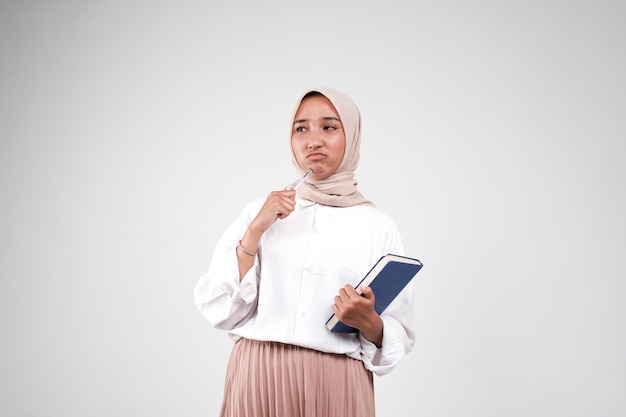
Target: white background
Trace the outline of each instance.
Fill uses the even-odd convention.
[[[349,93],[359,105],[364,119],[361,162],[357,175],[361,191],[400,223],[407,251],[426,264],[416,281],[417,337],[415,349],[390,375],[375,379],[378,416],[621,416],[626,414],[626,325],[624,256],[626,252],[626,30],[624,1],[299,1],[12,1],[0,5],[0,303],[0,416],[214,416],[219,408],[224,372],[231,345],[225,333],[212,329],[193,306],[193,287],[208,265],[215,242],[246,203],[296,179],[288,151],[289,119],[297,96],[308,87],[331,86]]]

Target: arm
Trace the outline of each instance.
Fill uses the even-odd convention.
[[[294,209],[295,191],[278,191],[271,193],[259,209],[259,205],[248,206],[239,217],[227,230],[217,244],[207,273],[201,276],[194,290],[195,303],[202,314],[214,327],[225,330],[230,330],[244,323],[252,317],[256,310],[260,272],[256,252],[262,235],[276,220],[287,217]],[[254,251],[252,256],[247,253]]]
[[[414,303],[413,282],[410,282],[398,296],[380,316],[373,309],[376,294],[372,294],[370,289],[363,289],[363,296],[359,295],[351,285],[343,287],[335,298],[335,304],[332,308],[335,314],[339,313],[339,319],[345,323],[360,330],[358,334],[361,347],[361,357],[367,369],[379,375],[383,375],[390,372],[413,347],[415,338],[414,331]],[[397,226],[391,219],[378,221],[376,231],[371,238],[371,242],[372,261],[378,256],[387,253],[404,254],[404,249]]]
[[[201,313],[214,327],[224,330],[230,330],[247,321],[255,313],[260,272],[257,265],[251,266],[243,279],[240,278],[240,273],[238,264],[237,245],[240,238],[246,229],[250,219],[258,209],[258,203],[246,207],[237,220],[231,224],[216,244],[209,267],[207,272],[200,277],[194,289],[195,304]],[[251,257],[253,263],[256,263],[256,257]]]
[[[380,316],[373,308],[375,297],[370,288],[363,289],[363,296],[359,295],[351,285],[347,285],[341,289],[336,297],[332,309],[341,321],[360,330],[359,337],[361,341],[362,357],[366,368],[380,376],[390,372],[404,356],[412,350],[415,338],[413,328],[413,284],[411,281],[399,295]]]
[[[284,190],[282,191],[275,191],[270,194],[254,219],[247,228],[239,244],[236,248],[237,259],[239,270],[239,279],[242,281],[246,274],[254,264],[255,257],[260,240],[263,235],[274,223],[278,219],[284,219],[295,209],[295,191],[291,190]]]

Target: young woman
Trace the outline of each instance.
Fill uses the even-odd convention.
[[[200,278],[195,289],[195,301],[202,314],[217,328],[227,330],[234,343],[226,376],[221,416],[364,417],[375,415],[373,374],[383,375],[391,371],[413,347],[413,287],[411,282],[380,316],[374,309],[375,294],[367,288],[361,297],[353,288],[381,256],[390,253],[404,255],[400,234],[394,220],[377,208],[358,191],[354,175],[359,159],[361,114],[354,102],[342,92],[327,87],[305,92],[298,102],[294,113],[290,145],[293,163],[301,176],[312,170],[295,192],[291,187],[271,192],[266,199],[251,202],[226,231],[217,244],[207,273]],[[331,333],[324,324],[333,312],[345,323],[360,330],[351,334]]]

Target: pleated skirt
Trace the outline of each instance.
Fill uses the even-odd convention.
[[[229,361],[226,373],[223,401],[220,416],[227,417],[375,417],[373,378],[372,373],[365,368],[362,362],[343,355],[331,354],[288,344],[251,340],[242,338],[235,343]]]

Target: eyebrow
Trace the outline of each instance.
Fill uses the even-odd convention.
[[[338,122],[341,123],[341,121],[339,118],[332,116],[321,117],[322,120],[333,120]],[[308,121],[308,119],[298,119],[294,121],[294,125],[298,123],[303,123]]]

